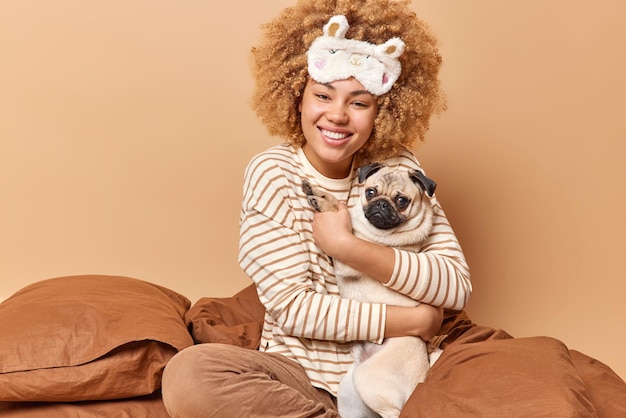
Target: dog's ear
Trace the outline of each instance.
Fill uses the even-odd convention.
[[[368,165],[360,167],[358,170],[358,175],[359,183],[363,183],[366,179],[384,167],[384,165],[379,163],[373,163]]]
[[[419,184],[429,197],[432,197],[435,191],[436,187],[436,182],[426,176],[419,170],[415,170],[411,172],[410,171],[409,176],[413,182]]]

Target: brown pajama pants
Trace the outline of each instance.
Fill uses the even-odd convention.
[[[212,343],[195,345],[181,351],[170,360],[163,373],[162,388],[163,401],[171,418],[228,417],[302,417],[339,417],[336,408],[335,398],[327,392],[313,387],[303,369],[299,364],[279,354],[266,353],[230,345]]]

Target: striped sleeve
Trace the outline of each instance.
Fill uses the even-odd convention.
[[[391,278],[385,285],[414,299],[431,305],[460,310],[464,308],[471,294],[472,286],[470,280],[469,269],[459,243],[441,207],[437,203],[435,210],[433,229],[419,253],[394,249],[396,257],[395,267]]]
[[[395,254],[395,264],[393,273],[386,286],[421,302],[441,307],[460,310],[466,306],[472,291],[469,268],[459,242],[441,206],[437,201],[435,195],[432,199],[434,209],[433,228],[418,252],[394,248]],[[389,164],[397,164],[404,167],[422,169],[413,154],[407,151],[396,158],[391,160]]]

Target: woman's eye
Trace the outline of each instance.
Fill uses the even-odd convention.
[[[370,108],[373,104],[369,101],[356,101],[352,104],[356,107],[366,109],[366,108]]]
[[[403,209],[407,207],[410,203],[410,199],[407,198],[403,196],[399,196],[395,199],[396,207],[399,209]]]
[[[324,94],[317,94],[316,97],[322,100],[328,100],[329,98],[330,97]]]

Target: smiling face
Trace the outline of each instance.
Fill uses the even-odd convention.
[[[303,93],[299,108],[301,115],[301,125],[306,142],[302,147],[305,154],[312,165],[322,174],[331,178],[345,178],[349,173],[354,154],[366,143],[372,132],[377,111],[377,98],[367,91],[358,80],[351,78],[326,84],[321,84],[309,78]]]

